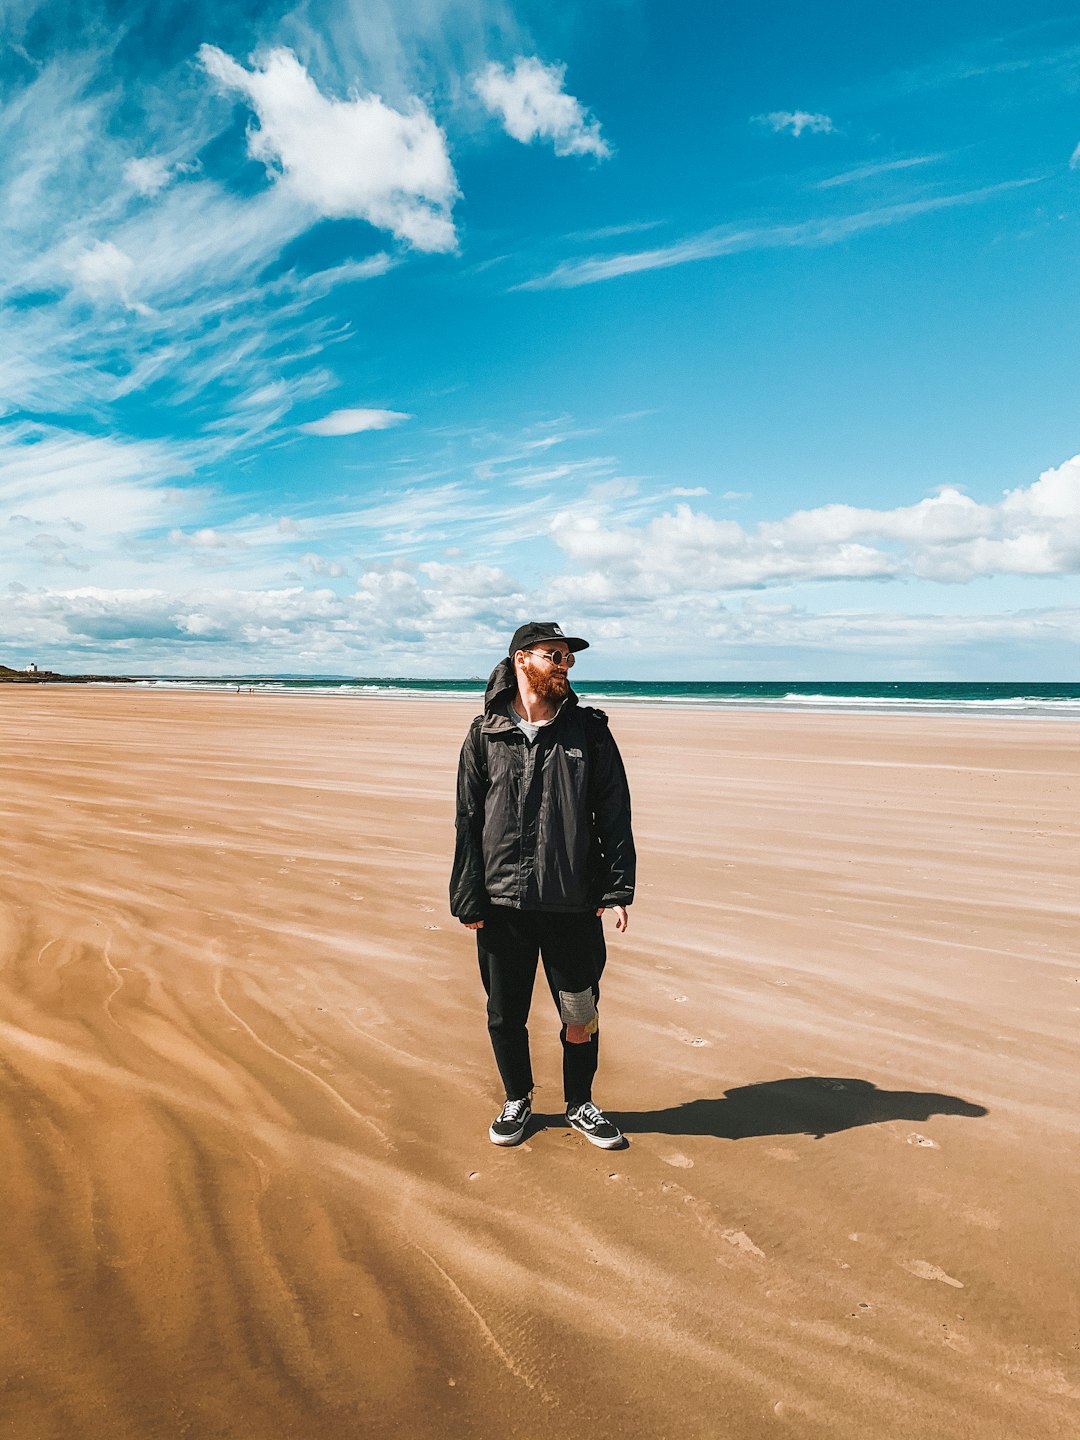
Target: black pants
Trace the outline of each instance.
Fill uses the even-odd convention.
[[[595,1012],[600,980],[607,956],[601,917],[590,912],[565,914],[491,907],[483,927],[476,932],[481,975],[487,996],[488,1029],[507,1099],[520,1099],[531,1093],[533,1082],[527,1025],[538,959],[542,957],[547,981],[562,1021],[563,1076],[564,1096],[568,1106],[589,1100],[598,1059],[599,1033],[595,1028],[586,1043],[571,1043],[566,1040],[566,1022],[583,1023]]]

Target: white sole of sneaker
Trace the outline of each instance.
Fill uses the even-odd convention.
[[[527,1126],[527,1121],[520,1130],[508,1136],[497,1135],[493,1130],[489,1129],[489,1138],[492,1143],[498,1146],[506,1147],[515,1145],[521,1142],[524,1137]]]
[[[592,1144],[600,1148],[609,1149],[624,1147],[625,1137],[621,1135],[610,1139],[595,1136],[585,1129],[577,1125],[572,1121],[568,1121],[572,1129],[583,1136]]]

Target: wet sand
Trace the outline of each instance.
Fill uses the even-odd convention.
[[[1077,1283],[1080,756],[1076,726],[1055,722],[613,709],[634,792],[641,886],[627,937],[610,934],[598,1100],[623,1121],[631,1147],[606,1154],[563,1126],[555,1013],[538,986],[533,1024],[539,1122],[522,1148],[501,1152],[485,1136],[499,1102],[471,939],[447,914],[453,771],[470,704],[11,687],[0,692],[0,761],[5,807],[0,875],[0,1433],[22,1440],[343,1440],[347,1437],[607,1437],[1053,1440],[1080,1432],[1080,1321]]]

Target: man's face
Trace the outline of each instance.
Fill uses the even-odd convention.
[[[568,674],[565,666],[555,667],[543,652],[544,647],[538,647],[537,651],[522,652],[522,669],[527,682],[540,699],[557,703],[565,699],[569,688]]]

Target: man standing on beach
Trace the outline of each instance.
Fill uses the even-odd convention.
[[[635,857],[628,786],[621,758],[603,711],[580,705],[567,676],[586,640],[567,636],[555,622],[529,622],[519,627],[487,684],[484,713],[473,720],[461,751],[457,783],[456,849],[450,888],[452,914],[477,935],[480,970],[487,997],[488,1028],[507,1100],[488,1132],[493,1144],[517,1145],[530,1119],[533,1082],[527,1024],[538,959],[542,957],[546,978],[562,1022],[563,1078],[568,1122],[594,1144],[609,1149],[625,1144],[619,1130],[592,1102],[592,1084],[597,1066],[599,981],[607,958],[601,917],[605,908],[615,911],[617,929],[625,931],[635,886]]]

